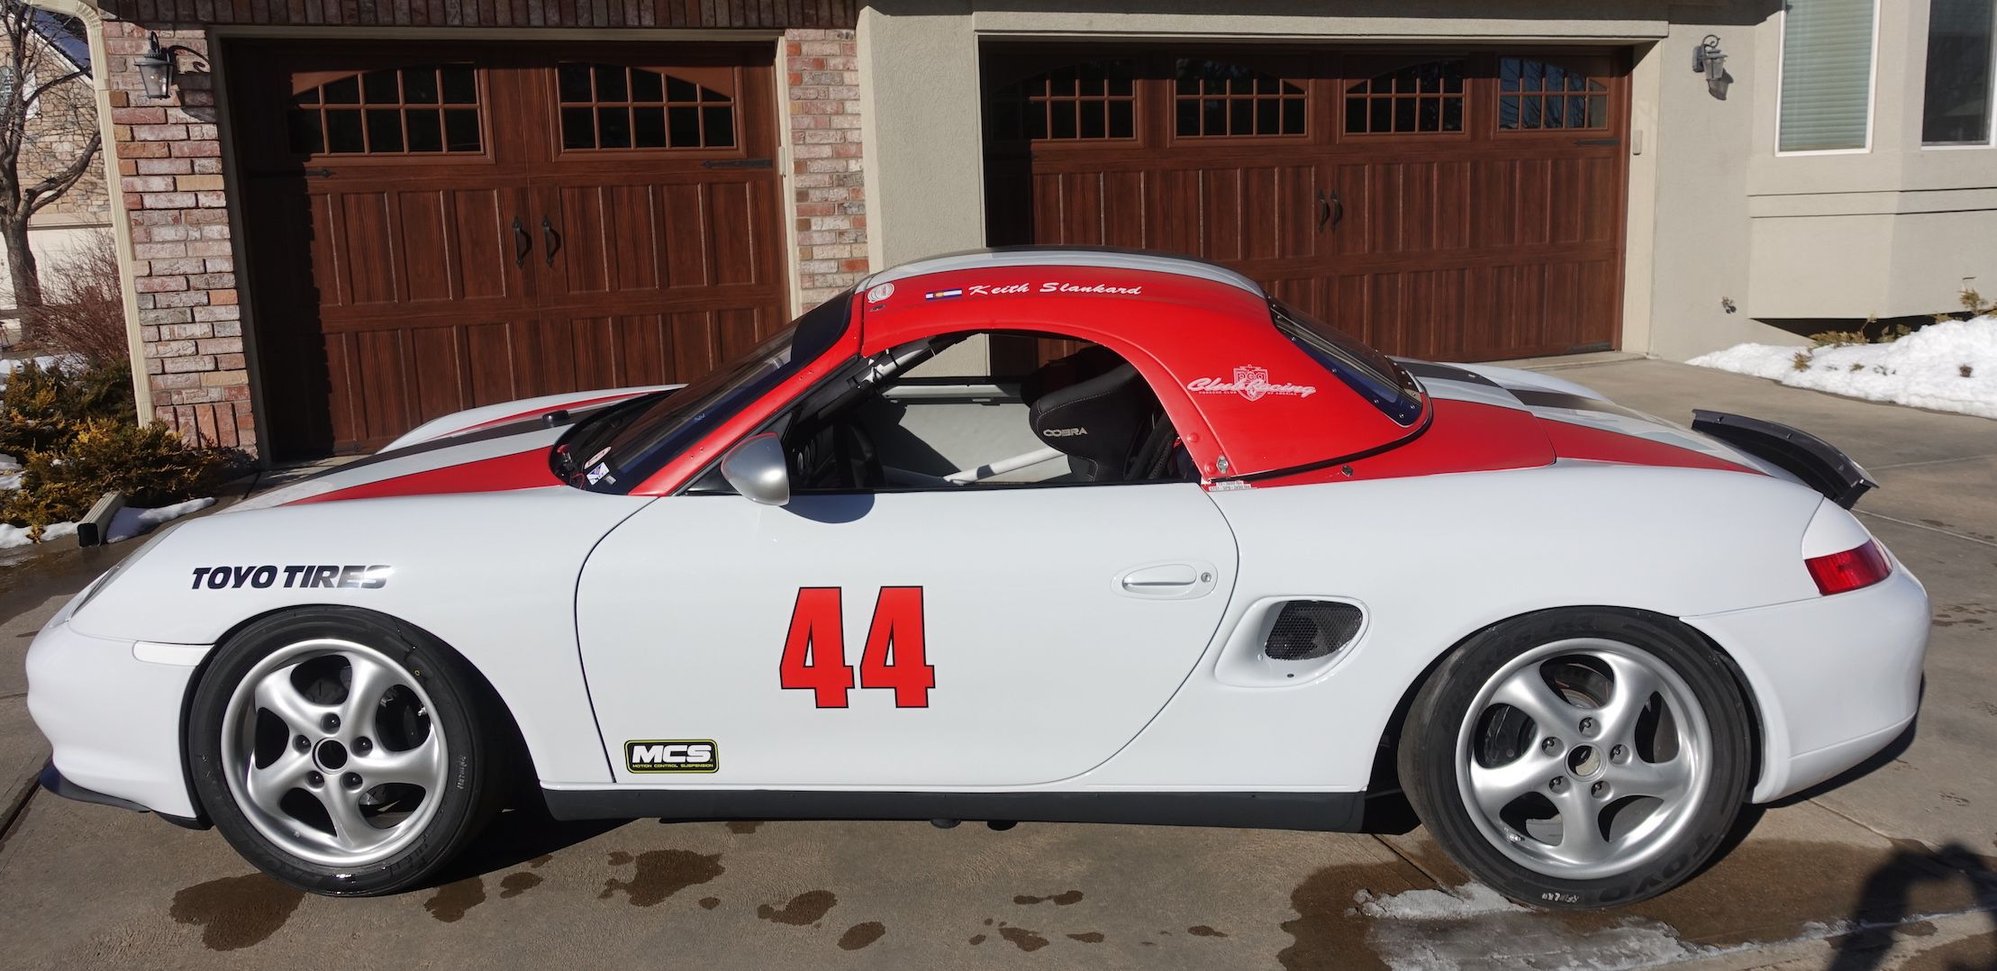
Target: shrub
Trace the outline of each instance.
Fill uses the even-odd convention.
[[[127,419],[97,417],[70,423],[71,438],[53,448],[30,453],[23,464],[20,489],[6,496],[0,507],[0,518],[18,526],[37,529],[53,523],[77,519],[105,492],[120,491],[132,507],[157,507],[211,494],[235,470],[237,452],[189,445],[164,424],[136,425]]]
[[[1904,323],[1897,323],[1889,328],[1881,327],[1876,335],[1870,332],[1879,322],[1876,317],[1870,317],[1854,331],[1826,331],[1808,335],[1816,347],[1833,347],[1891,342],[1912,333],[1912,328]]]
[[[109,232],[99,232],[87,244],[51,259],[48,266],[50,282],[43,306],[30,312],[26,320],[30,340],[46,349],[74,354],[93,369],[124,363],[129,368],[129,343],[115,242]]]
[[[132,420],[135,410],[129,366],[122,361],[72,374],[59,365],[45,369],[30,361],[10,377],[0,396],[0,452],[24,458],[28,453],[56,448],[74,435],[68,424],[95,419]]]

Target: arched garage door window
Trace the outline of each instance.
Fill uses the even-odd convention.
[[[996,88],[990,97],[993,139],[1000,141],[1098,141],[1135,139],[1135,74],[1131,60],[1096,60],[1060,67]]]
[[[1179,137],[1257,136],[1289,136],[1305,134],[1307,92],[1303,86],[1235,63],[1215,60],[1178,59],[1175,72],[1175,134]]]
[[[612,64],[560,63],[557,72],[563,150],[660,150],[732,148],[737,144],[736,116],[730,71],[715,70],[712,77],[689,78],[653,69]]]
[[[1578,70],[1531,58],[1502,57],[1498,65],[1498,126],[1500,131],[1523,131],[1553,129],[1606,129],[1609,124],[1609,89],[1605,83]]]
[[[1461,133],[1464,129],[1465,62],[1459,58],[1407,65],[1346,87],[1344,132],[1349,135]]]
[[[388,68],[359,72],[301,74],[294,77],[294,95],[287,116],[289,149],[295,156],[477,154],[483,151],[480,90],[474,68],[466,63]]]

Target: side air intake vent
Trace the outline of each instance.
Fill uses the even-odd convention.
[[[1346,646],[1360,630],[1363,614],[1359,608],[1347,603],[1324,601],[1290,601],[1282,607],[1265,641],[1264,652],[1268,658],[1281,661],[1306,661],[1327,658]]]

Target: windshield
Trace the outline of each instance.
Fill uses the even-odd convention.
[[[677,391],[640,400],[628,408],[610,409],[578,425],[557,447],[557,467],[571,485],[599,492],[626,493],[712,429],[807,365],[835,343],[847,326],[851,295],[849,290],[806,313],[790,326],[743,355]]]
[[[1270,304],[1274,321],[1278,329],[1322,366],[1398,424],[1408,426],[1420,417],[1423,406],[1419,388],[1414,379],[1384,354],[1339,330],[1273,299]]]

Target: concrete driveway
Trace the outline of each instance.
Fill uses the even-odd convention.
[[[946,832],[921,823],[552,824],[505,815],[448,883],[393,898],[343,901],[304,896],[256,875],[213,833],[184,832],[143,816],[35,795],[0,836],[0,967],[76,966],[353,968],[357,966],[808,967],[1632,967],[1674,962],[1693,967],[1993,969],[1997,960],[1997,666],[1997,496],[1997,422],[1836,399],[1736,376],[1659,362],[1627,361],[1559,370],[1630,405],[1683,421],[1699,405],[1797,424],[1845,447],[1885,485],[1861,504],[1866,521],[1927,583],[1937,609],[1926,705],[1917,739],[1871,775],[1829,793],[1766,810],[1719,863],[1688,887],[1624,912],[1578,916],[1524,912],[1471,887],[1418,830],[1379,837],[1141,827],[1026,824],[1002,833],[971,823]],[[0,772],[18,773],[44,750],[23,712],[21,658],[32,632],[99,561],[0,593]],[[12,807],[9,776],[0,776],[0,813]]]

